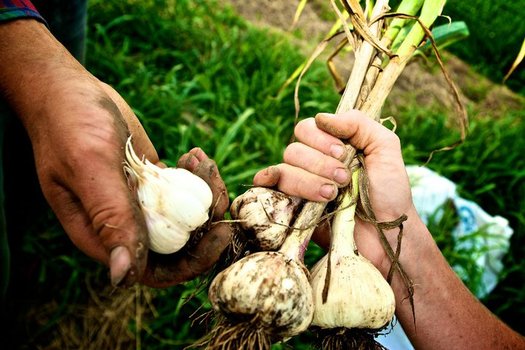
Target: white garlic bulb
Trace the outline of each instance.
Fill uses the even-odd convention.
[[[310,281],[313,289],[315,310],[312,325],[318,326],[322,328],[338,328],[342,327],[350,329],[355,328],[378,329],[386,325],[393,317],[395,310],[395,297],[391,287],[372,263],[358,253],[354,241],[355,215],[356,203],[358,170],[353,175],[353,193],[346,192],[334,217],[332,225],[332,242],[330,250],[330,260],[327,253],[311,270]],[[329,280],[325,279],[330,266]],[[329,283],[329,287],[326,291],[325,283]]]
[[[234,219],[240,220],[240,225],[250,237],[254,239],[261,250],[274,250],[279,249],[286,237],[289,230],[289,226],[295,212],[301,202],[300,198],[290,196],[278,191],[263,187],[253,187],[235,199],[232,203],[230,210],[231,214]]]
[[[130,137],[126,144],[126,159],[125,170],[131,181],[136,184],[139,204],[145,217],[149,239],[150,249],[160,254],[170,254],[178,251],[187,243],[193,231],[208,221],[213,195],[211,189],[203,179],[183,168],[161,168],[153,164],[146,159],[142,161],[133,150]]]
[[[312,319],[313,309],[312,291],[303,264],[299,261],[288,258],[284,253],[264,251],[249,255],[238,261],[219,273],[213,281],[209,290],[209,299],[215,310],[220,312],[227,317],[242,318],[252,321],[254,329],[263,329],[268,332],[274,337],[279,338],[294,336],[307,329]]]
[[[395,309],[395,299],[392,289],[377,269],[367,260],[361,256],[355,255],[332,256],[330,282],[326,302],[323,302],[323,293],[328,264],[328,255],[325,255],[314,267],[311,271],[311,284],[313,289],[315,309],[312,325],[318,326],[322,328],[357,328],[378,329],[386,325],[393,317]]]

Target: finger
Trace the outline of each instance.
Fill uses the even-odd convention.
[[[86,254],[110,267],[110,276],[112,284],[116,286],[128,286],[134,284],[143,272],[145,265],[147,246],[146,228],[141,214],[138,208],[132,205],[133,202],[126,187],[122,188],[124,196],[119,195],[112,191],[110,193],[111,198],[104,198],[99,194],[92,193],[92,197],[96,197],[100,199],[85,198],[84,203],[71,190],[60,185],[56,185],[46,192],[46,197],[48,201],[60,222],[74,244]],[[84,204],[91,202],[100,202],[96,204]],[[124,208],[122,208],[122,198],[124,198]]]
[[[256,173],[253,180],[253,186],[269,187],[273,187],[277,185],[279,181],[280,177],[280,172],[278,166],[271,166],[261,170]]]
[[[143,283],[152,287],[163,288],[182,283],[193,279],[209,271],[217,262],[220,258],[223,252],[231,242],[232,234],[232,229],[228,223],[222,222],[214,225],[201,239],[194,248],[188,251],[181,251],[175,254],[169,255],[150,254],[150,263],[144,275]]]
[[[194,172],[200,162],[206,160],[210,159],[202,149],[198,147],[192,149],[180,157],[176,166],[184,168],[190,171]]]
[[[391,131],[377,122],[369,118],[364,113],[354,110],[347,113],[337,115],[323,114],[318,114],[315,118],[316,125],[321,129],[334,136],[343,139],[349,139],[350,144],[356,148],[363,151],[365,155],[376,153],[380,150],[390,154],[393,152],[400,153],[400,143],[398,137]]]
[[[316,227],[312,235],[312,240],[318,245],[322,248],[327,251],[330,247],[331,229],[330,219],[326,219],[322,221],[316,226]]]
[[[229,206],[229,199],[226,187],[221,177],[215,162],[208,157],[202,149],[198,148],[194,148],[180,158],[177,165],[190,171],[201,178],[207,183],[211,190],[213,195],[212,206],[213,218],[216,220],[222,220]]]
[[[210,159],[207,155],[201,148],[197,147],[195,147],[188,152],[192,154],[200,161],[202,161]]]
[[[189,153],[186,153],[180,157],[177,163],[177,167],[182,168],[183,168],[192,172],[194,172],[194,171],[200,162],[198,158],[193,154],[188,152]]]
[[[98,236],[106,252],[110,257],[109,262],[112,284],[118,284],[122,283],[127,285],[135,283],[141,276],[145,268],[148,246],[147,231],[143,215],[129,189],[122,168],[122,152],[112,152],[107,149],[123,149],[115,144],[97,143],[82,149],[82,156],[85,160],[81,169],[75,169],[71,176],[67,178],[69,188],[81,199],[81,203],[90,223],[94,234]],[[122,270],[123,261],[127,261],[125,254],[129,254],[129,266],[127,270]],[[81,235],[80,228],[72,227],[77,235]],[[117,247],[122,247],[126,250],[120,248],[114,252]]]
[[[279,190],[289,195],[296,196],[309,200],[323,202],[333,200],[336,196],[338,192],[337,185],[332,181],[303,169],[285,163],[277,165],[280,174],[277,186]]]
[[[348,185],[350,178],[350,171],[342,162],[302,143],[295,142],[289,145],[285,150],[283,158],[286,163],[295,167],[301,168],[315,174],[328,180],[333,181],[341,187]]]
[[[316,124],[316,120],[313,118],[309,118],[301,121],[295,126],[294,132],[297,140],[319,151],[336,159],[341,160],[345,158],[347,151],[346,147],[344,147],[344,143],[338,138],[320,129]]]
[[[210,159],[203,159],[197,166],[194,173],[201,178],[208,184],[212,191],[213,197],[213,205],[212,211],[214,220],[219,220],[223,219],[225,213],[228,209],[229,205],[229,198],[225,184],[220,175],[215,162]]]

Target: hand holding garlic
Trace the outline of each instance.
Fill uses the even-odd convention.
[[[147,239],[145,222],[136,202],[131,196],[122,168],[126,138],[131,133],[134,137],[135,151],[155,164],[159,161],[156,151],[132,109],[116,91],[89,73],[53,36],[45,25],[35,20],[3,22],[0,30],[3,44],[0,50],[1,63],[8,62],[12,64],[0,64],[0,89],[10,93],[4,97],[24,126],[30,139],[41,189],[46,199],[73,243],[88,256],[108,266],[112,283],[119,286],[140,283],[156,286],[172,285],[193,278],[213,264],[226,245],[230,234],[228,227],[218,225],[203,237],[188,253],[174,256],[165,261],[147,253]],[[200,165],[200,173],[226,192],[217,170]],[[210,164],[211,160],[201,157],[196,161]],[[20,138],[17,142],[23,143],[26,139]]]
[[[290,195],[299,195],[311,200],[324,200],[319,188],[327,184],[335,186],[333,171],[341,166],[339,153],[334,152],[342,143],[339,139],[347,139],[356,148],[362,150],[369,180],[370,199],[378,220],[391,220],[403,212],[409,217],[404,226],[400,260],[415,284],[414,301],[416,319],[408,301],[405,286],[394,277],[392,285],[396,299],[396,315],[415,348],[449,349],[454,348],[525,348],[525,339],[491,314],[468,290],[450,267],[433,240],[432,236],[419,217],[412,203],[409,184],[402,157],[398,138],[386,128],[356,110],[336,116],[320,115],[299,123],[295,131],[297,139],[303,143],[305,149],[298,160],[299,154],[289,154],[283,163],[261,171],[254,179],[254,185],[273,186]],[[368,225],[357,218],[354,237],[360,254],[367,257],[385,276],[391,264],[378,241],[377,235]],[[329,238],[320,231],[313,238],[325,247],[329,247]],[[312,271],[314,282],[322,279],[322,260]],[[396,244],[395,233],[390,237],[388,230],[386,234],[392,246]],[[321,319],[314,322],[321,323]]]
[[[403,214],[415,213],[411,216],[417,216],[412,200],[408,179],[403,161],[398,137],[394,133],[366,116],[362,112],[356,110],[340,115],[319,114],[315,118],[309,118],[298,123],[295,129],[295,136],[301,143],[300,153],[297,146],[288,147],[285,153],[285,162],[269,168],[274,177],[264,176],[268,169],[260,171],[254,178],[254,184],[261,186],[276,186],[280,190],[290,195],[297,196],[316,201],[327,201],[321,194],[323,187],[330,185],[337,189],[339,185],[334,176],[343,165],[341,159],[344,154],[341,150],[343,143],[340,139],[348,139],[351,144],[364,152],[370,187],[371,204],[378,221],[388,221],[396,219]],[[374,228],[358,219],[356,225],[356,241],[360,252],[371,261],[385,274],[390,265],[379,266],[388,261],[381,247]],[[327,248],[329,237],[316,232],[313,239]],[[390,244],[396,246],[396,232],[392,233]]]
[[[208,271],[220,257],[223,250],[230,244],[231,232],[229,224],[222,222],[212,222],[222,219],[229,203],[227,192],[214,161],[213,163],[200,148],[195,148],[180,158],[177,168],[159,167],[145,159],[141,159],[136,155],[129,137],[126,147],[126,158],[125,169],[132,189],[136,191],[138,203],[145,218],[148,234],[149,259],[150,263],[145,275],[146,280],[151,280],[156,287],[167,286],[188,280]]]

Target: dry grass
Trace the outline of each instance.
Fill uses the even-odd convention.
[[[53,331],[54,335],[45,349],[68,349],[89,350],[112,349],[116,350],[125,349],[140,349],[140,337],[138,333],[142,328],[142,321],[145,317],[149,317],[154,311],[151,302],[152,298],[151,289],[139,285],[126,290],[109,288],[97,289],[90,286],[89,281],[86,285],[91,299],[84,305],[80,304],[70,305],[70,309],[66,316],[59,321]],[[39,309],[35,318],[44,324],[48,321],[48,316],[53,314],[57,308],[56,302],[52,302]],[[134,325],[135,329],[131,329],[129,325]]]

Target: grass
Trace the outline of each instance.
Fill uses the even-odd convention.
[[[451,46],[450,50],[468,62],[478,71],[489,77],[494,81],[500,83],[512,64],[519,51],[525,35],[525,23],[521,20],[525,15],[525,8],[522,3],[513,1],[492,1],[476,0],[472,1],[448,0],[444,13],[456,20],[464,20],[470,29],[470,35],[468,39],[460,43]],[[525,70],[521,69],[515,72],[506,84],[516,91],[525,94]]]
[[[248,25],[230,9],[221,7],[215,1],[159,0],[109,2],[94,0],[90,2],[89,42],[87,66],[95,75],[114,86],[133,107],[164,160],[172,166],[178,157],[192,147],[199,146],[216,160],[233,198],[243,192],[257,170],[281,160],[282,152],[292,134],[294,118],[292,86],[278,94],[284,81],[305,58],[286,38]],[[519,259],[525,251],[525,161],[520,153],[525,149],[523,111],[515,111],[497,119],[477,118],[479,112],[474,105],[471,109],[472,126],[469,141],[452,151],[436,154],[429,167],[457,182],[461,196],[475,201],[491,214],[507,217],[516,232],[512,238],[512,250],[506,257],[504,278],[496,290],[483,301],[495,312],[519,331],[525,332],[524,326],[516,322],[525,315],[525,263]],[[42,314],[25,322],[36,335],[27,342],[27,348],[48,345],[83,333],[82,309],[93,300],[86,285],[105,294],[108,281],[105,270],[75,250],[56,225],[48,224],[37,240],[26,242],[25,250],[28,257],[44,254],[36,290],[44,292],[34,307]],[[187,300],[197,286],[194,282],[162,290],[142,290],[140,296],[142,308],[129,306],[137,314],[122,314],[120,321],[128,325],[118,348],[181,349],[205,333],[204,325],[192,326],[190,316],[202,305],[209,307],[204,293]],[[385,108],[385,114],[394,109],[407,163],[422,164],[432,150],[455,141],[459,135],[449,125],[446,112],[441,108],[420,107],[408,99],[404,104]],[[301,117],[311,116],[320,111],[333,111],[339,99],[323,63],[316,63],[306,76],[301,87]],[[446,223],[436,223],[435,237],[450,261],[470,267],[470,252],[455,252]],[[309,334],[291,342],[295,349],[308,349]],[[93,322],[94,331],[102,325]],[[276,344],[275,349],[286,348]]]

